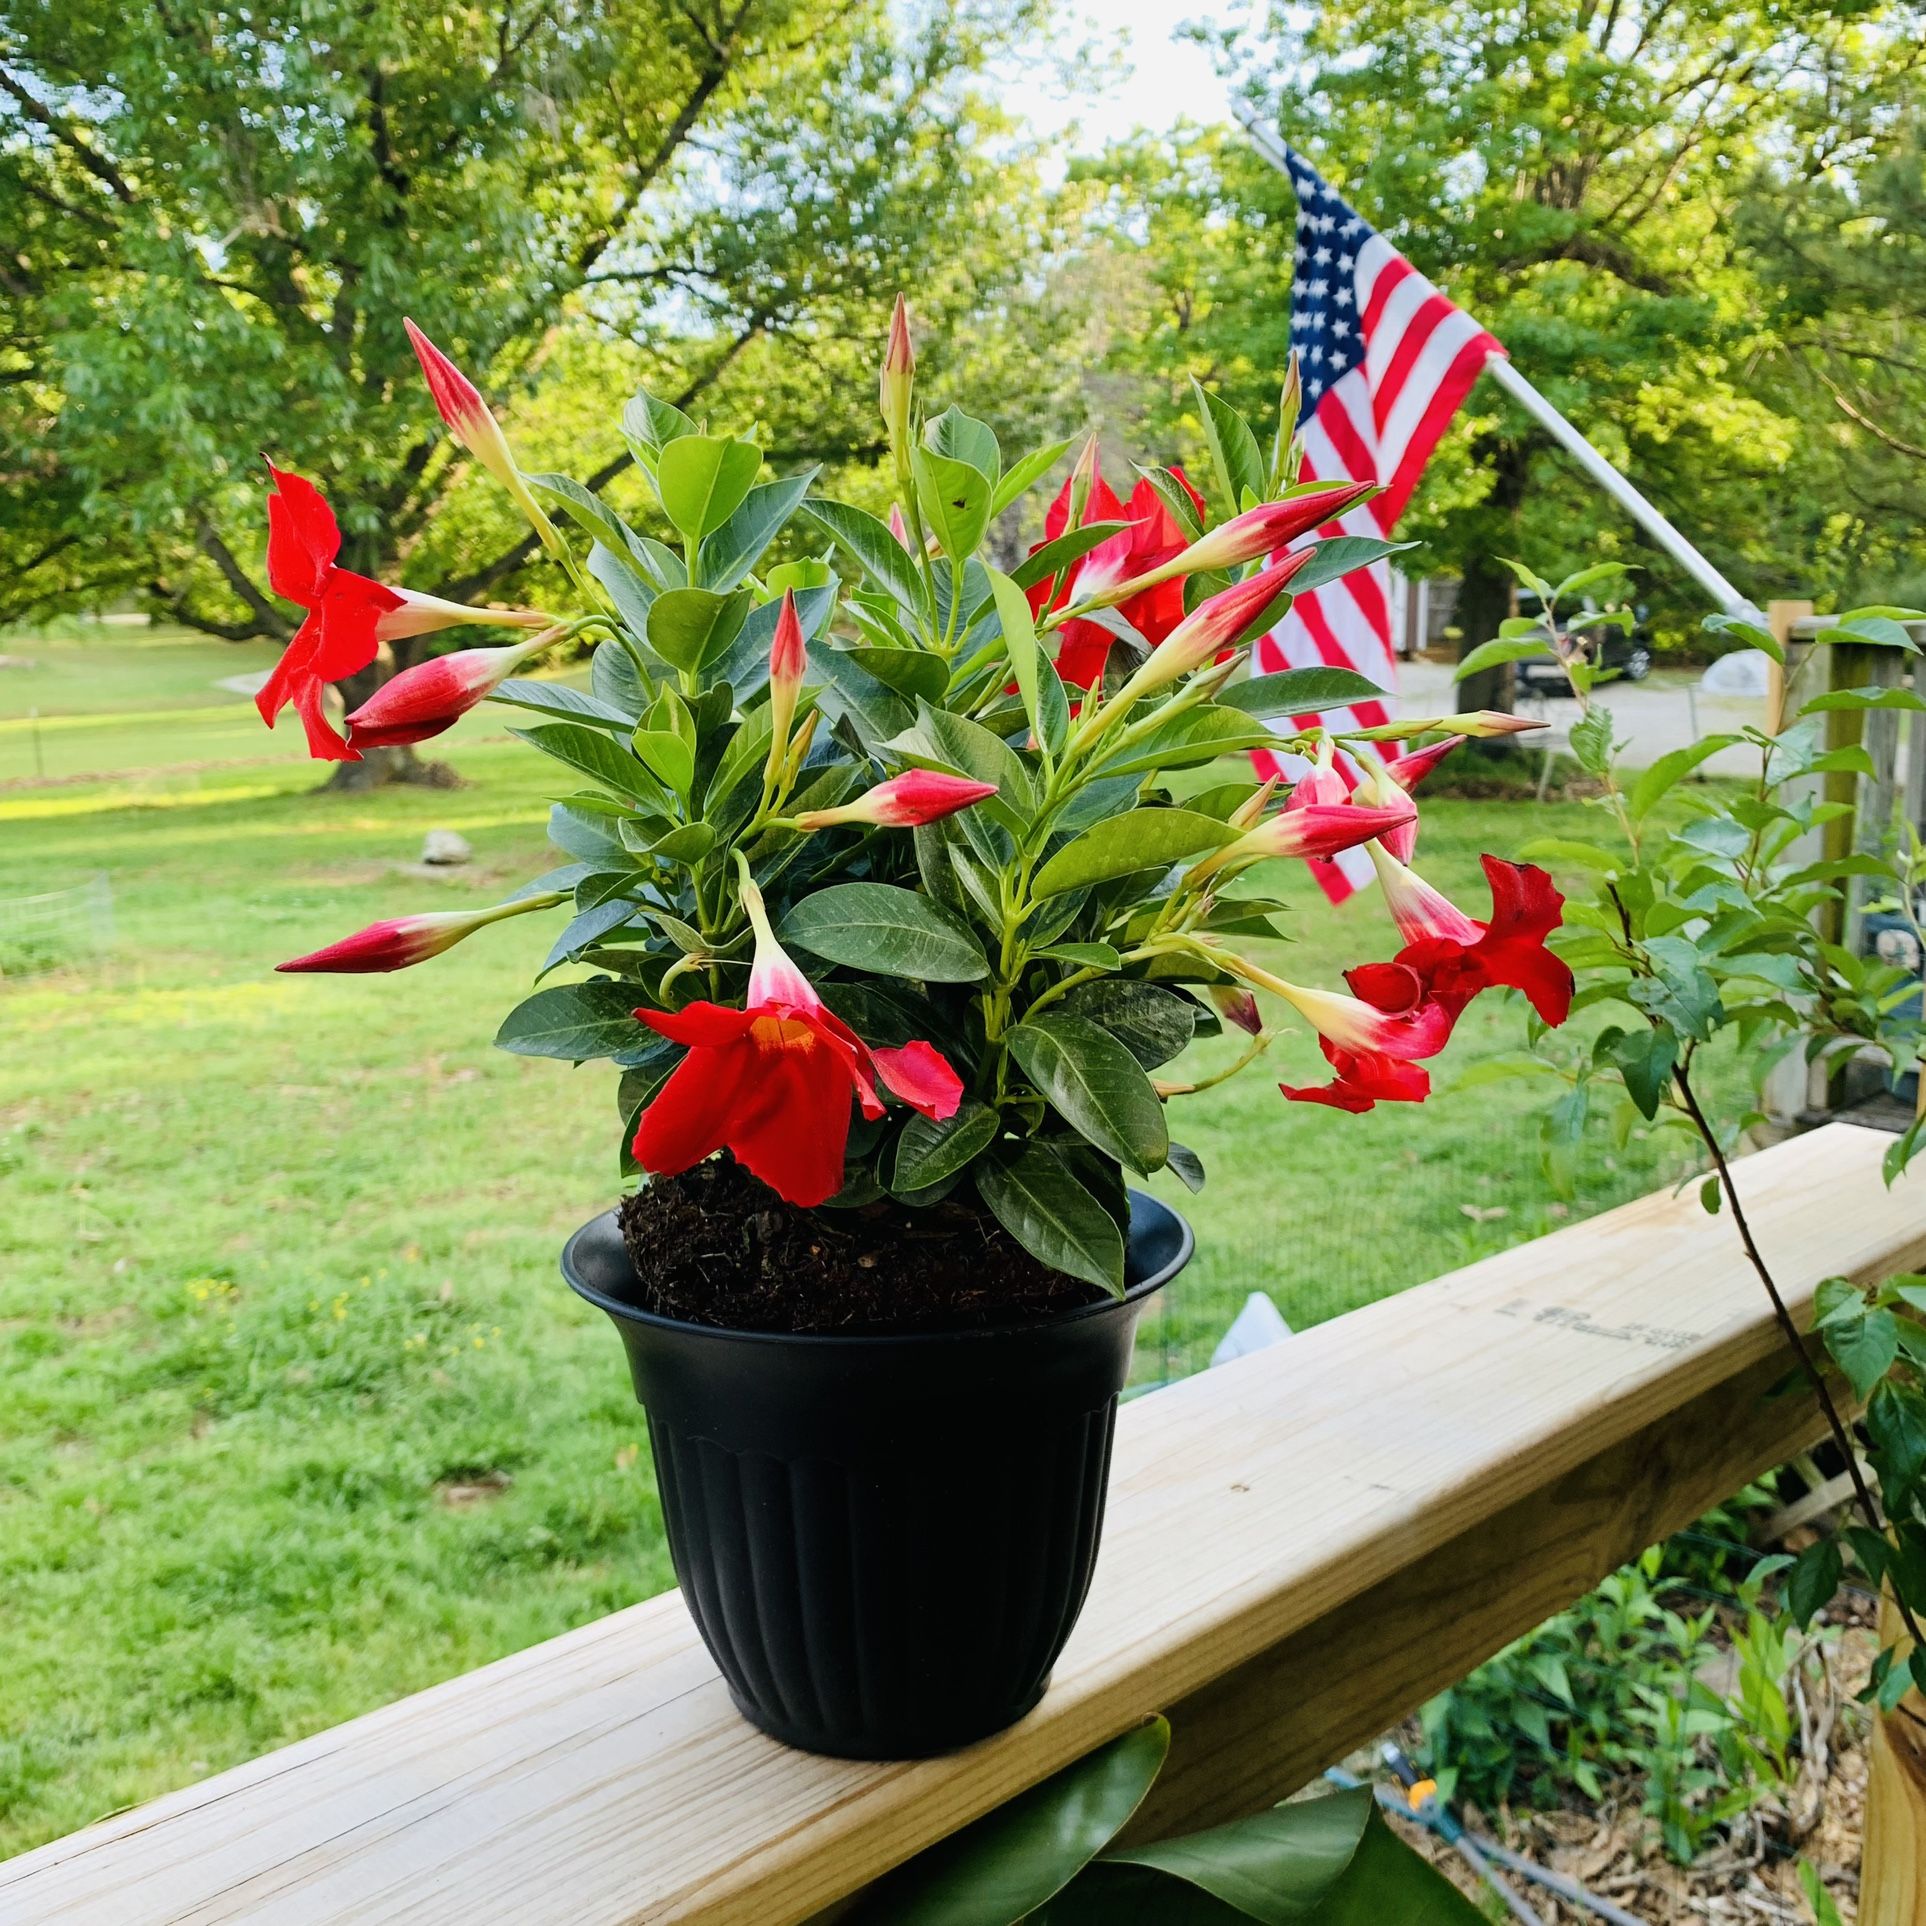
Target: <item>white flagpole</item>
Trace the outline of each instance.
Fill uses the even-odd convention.
[[[1549,432],[1591,479],[1626,510],[1723,610],[1764,626],[1765,618],[1751,599],[1741,594],[1684,535],[1553,406],[1504,355],[1490,355],[1483,368]],[[1234,102],[1233,110],[1253,145],[1279,172],[1290,178],[1286,152],[1266,128],[1257,122],[1244,102]]]

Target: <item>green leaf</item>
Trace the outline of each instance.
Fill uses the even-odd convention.
[[[633,728],[636,718],[615,705],[563,683],[513,678],[503,681],[491,694],[489,699],[553,717],[626,733]]]
[[[1553,838],[1537,838],[1523,845],[1517,854],[1525,861],[1582,866],[1607,875],[1617,874],[1627,860],[1622,854],[1594,845]]]
[[[1535,638],[1493,639],[1474,648],[1453,670],[1453,682],[1460,682],[1487,669],[1533,657],[1541,657],[1551,653],[1550,639],[1541,635]]]
[[[851,968],[927,982],[971,982],[989,975],[989,968],[978,941],[967,925],[927,897],[895,886],[871,883],[848,883],[818,891],[794,904],[781,924],[780,937],[816,955]]]
[[[1169,1748],[1169,1726],[1159,1717],[1099,1749],[914,1858],[873,1886],[843,1919],[843,1926],[1005,1926],[1033,1915],[1122,1829],[1155,1779]]]
[[[1830,712],[1899,711],[1926,712],[1926,700],[1904,686],[1870,685],[1862,688],[1830,690],[1802,704],[1799,715]]]
[[[740,588],[726,595],[699,588],[680,588],[663,593],[650,609],[648,639],[654,652],[676,669],[693,676],[724,656],[743,628],[753,601],[750,591]]]
[[[653,478],[662,448],[674,439],[696,433],[693,420],[680,409],[641,390],[625,405],[621,422],[622,433],[639,465]]]
[[[1701,629],[1706,632],[1732,636],[1781,664],[1785,661],[1784,649],[1778,639],[1767,629],[1736,615],[1722,612],[1705,616],[1701,622]]]
[[[1824,1327],[1826,1347],[1861,1401],[1870,1397],[1875,1386],[1896,1361],[1899,1349],[1897,1323],[1891,1311],[1876,1308],[1859,1319]]]
[[[1073,438],[1067,438],[1031,452],[1018,460],[998,482],[991,501],[991,519],[1000,515],[1068,453]]]
[[[1198,1004],[1181,992],[1150,982],[1113,978],[1077,986],[1063,998],[1059,1007],[1097,1025],[1125,1045],[1144,1070],[1155,1069],[1179,1055],[1191,1042],[1199,1013]]]
[[[637,729],[631,739],[631,749],[667,787],[686,800],[693,782],[694,758],[690,746],[678,735],[663,731]]]
[[[1123,1233],[1109,1211],[1050,1148],[1033,1141],[1018,1149],[990,1156],[977,1167],[976,1184],[983,1202],[1018,1242],[1049,1267],[1098,1286],[1121,1298],[1124,1289],[1125,1249]]]
[[[1027,599],[1010,577],[992,568],[989,573],[993,596],[1007,654],[1032,731],[1040,741],[1048,741],[1040,705],[1039,644]]]
[[[751,610],[730,650],[707,665],[706,672],[731,686],[739,703],[746,701],[767,686],[771,649],[782,606],[778,597]],[[826,630],[836,607],[839,585],[833,578],[827,584],[801,589],[796,594],[796,610],[807,643],[813,644]]]
[[[858,646],[845,651],[846,658],[869,675],[902,695],[939,704],[948,688],[949,670],[944,658],[926,650],[868,646]]]
[[[1560,603],[1568,603],[1570,598],[1608,582],[1620,583],[1632,573],[1630,565],[1615,560],[1591,565],[1565,577],[1553,590],[1553,599]]]
[[[1207,1176],[1202,1161],[1194,1150],[1172,1139],[1168,1147],[1167,1166],[1194,1195],[1202,1192]]]
[[[964,1168],[996,1139],[1001,1126],[998,1112],[974,1100],[966,1100],[953,1116],[941,1122],[913,1113],[898,1136],[890,1188],[900,1193],[927,1189]]]
[[[1354,670],[1331,667],[1314,667],[1287,670],[1250,679],[1225,689],[1217,699],[1219,705],[1255,717],[1314,714],[1323,710],[1381,698],[1386,692]]]
[[[1180,1838],[1108,1852],[1088,1874],[1093,1894],[1104,1891],[1099,1881],[1112,1867],[1139,1869],[1194,1887],[1261,1926],[1482,1926],[1483,1914],[1421,1856],[1395,1836],[1378,1812],[1369,1786],[1281,1805],[1257,1815]],[[1152,1904],[1128,1911],[1112,1907],[1112,1918],[1175,1921],[1196,1917]]]
[[[817,499],[805,502],[800,512],[819,526],[862,567],[865,573],[907,610],[922,618],[929,614],[925,586],[914,559],[885,524],[863,510],[833,501]]]
[[[972,467],[994,486],[1001,473],[1001,451],[993,429],[952,405],[925,424],[923,442],[931,453]]]
[[[1661,755],[1639,776],[1627,799],[1628,811],[1634,821],[1642,821],[1656,804],[1681,780],[1714,754],[1744,739],[1736,734],[1717,734]]]
[[[924,519],[936,536],[945,556],[959,564],[974,554],[988,528],[993,479],[969,463],[917,447],[911,450],[911,470]]]
[[[1843,1579],[1843,1557],[1837,1540],[1829,1535],[1816,1540],[1799,1554],[1787,1576],[1785,1594],[1787,1608],[1796,1624],[1803,1628],[1836,1596]]]
[[[1121,972],[1124,963],[1120,954],[1111,944],[1100,942],[1065,942],[1041,947],[1031,952],[1035,957],[1063,961],[1082,967],[1092,967]]]
[[[820,470],[820,464],[795,475],[753,487],[727,520],[703,541],[698,558],[699,585],[715,590],[731,590],[742,581],[802,503]]]
[[[1391,555],[1418,546],[1411,542],[1400,543],[1364,536],[1337,536],[1318,541],[1311,551],[1311,558],[1294,573],[1289,584],[1291,595],[1296,596],[1340,578],[1344,575]]]
[[[1247,493],[1260,503],[1265,498],[1268,474],[1251,428],[1240,413],[1193,378],[1191,386],[1199,405],[1213,466],[1226,504],[1225,517],[1239,513]]]
[[[1140,808],[1103,821],[1066,844],[1041,867],[1032,883],[1032,897],[1041,898],[1146,870],[1162,870],[1192,855],[1221,848],[1237,840],[1240,832],[1211,817],[1184,809]]]
[[[1536,595],[1544,602],[1549,603],[1555,599],[1556,591],[1548,581],[1521,562],[1511,558],[1499,557],[1522,586]]]
[[[1118,1161],[1145,1174],[1162,1166],[1168,1152],[1168,1131],[1162,1104],[1132,1052],[1100,1027],[1077,1015],[1052,1012],[1020,1023],[1007,1034],[1008,1047],[1027,1077],[1077,1133]]]
[[[628,650],[618,641],[611,639],[598,643],[590,660],[590,691],[597,701],[625,716],[632,726],[648,707],[652,695]],[[642,631],[637,631],[637,641],[641,639]]]
[[[657,459],[655,482],[665,515],[686,540],[697,540],[719,530],[744,502],[761,469],[762,452],[755,444],[736,439],[690,433],[665,444]]]
[[[600,730],[569,722],[553,722],[511,729],[509,733],[619,794],[658,805],[663,799],[661,788],[633,755]]]
[[[1856,644],[1897,648],[1910,653],[1921,653],[1920,645],[1913,640],[1906,622],[1881,611],[1868,609],[1850,612],[1834,624],[1818,632],[1814,639],[1819,644]]]
[[[1572,752],[1582,768],[1588,773],[1597,776],[1603,775],[1611,766],[1615,747],[1611,712],[1602,705],[1591,709],[1570,727],[1568,738]]]
[[[566,514],[605,548],[618,555],[627,554],[631,549],[632,533],[620,517],[589,490],[566,474],[527,474],[524,479],[532,490],[560,506]]]
[[[509,1011],[495,1038],[496,1046],[512,1053],[578,1062],[643,1049],[653,1036],[632,1014],[643,997],[637,984],[595,981],[551,987],[537,992]]]
[[[1197,505],[1186,487],[1170,469],[1158,466],[1146,467],[1139,465],[1139,474],[1149,483],[1162,501],[1187,543],[1197,540],[1204,531],[1204,524]]]
[[[645,647],[649,612],[660,591],[659,586],[646,578],[627,556],[613,551],[598,541],[592,545],[586,566],[590,576],[604,588],[623,624],[638,644]]]
[[[1274,743],[1274,734],[1258,720],[1224,704],[1204,703],[1162,722],[1132,746],[1099,766],[1106,777],[1188,767],[1234,752]]]
[[[1648,1121],[1655,1117],[1678,1058],[1678,1039],[1670,1030],[1647,1028],[1620,1036],[1612,1045],[1611,1056],[1635,1105]]]

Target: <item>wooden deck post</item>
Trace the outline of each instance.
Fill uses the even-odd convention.
[[[1869,1777],[1865,1810],[1858,1918],[1861,1926],[1926,1926],[1926,1700],[1912,1690],[1890,1714],[1876,1714],[1869,1747]],[[1901,1636],[1898,1615],[1889,1598],[1882,1600],[1879,1634],[1889,1643]],[[1902,1640],[1898,1663],[1905,1663],[1907,1645]]]

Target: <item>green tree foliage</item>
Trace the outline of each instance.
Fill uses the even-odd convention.
[[[1894,0],[1848,9],[1630,0],[1568,8],[1540,0],[1342,0],[1314,12],[1256,5],[1238,79],[1250,99],[1422,268],[1493,329],[1538,386],[1755,595],[1833,586],[1899,535],[1890,502],[1866,517],[1843,516],[1802,478],[1819,424],[1840,418],[1786,362],[1794,289],[1761,258],[1769,214],[1834,197],[1833,221],[1866,277],[1883,281],[1886,255],[1843,215],[1893,152],[1895,114],[1920,60],[1921,13]],[[1195,371],[1256,410],[1288,332],[1287,276],[1295,208],[1289,186],[1231,133],[1179,147],[1126,146],[1095,166],[1106,248],[1134,257],[1150,310],[1139,364],[1174,420],[1186,411],[1180,380]],[[1485,385],[1439,452],[1407,522],[1431,566],[1464,575],[1467,642],[1494,632],[1510,589],[1491,557],[1525,548],[1571,562],[1599,547],[1652,567],[1654,595],[1679,623],[1703,605],[1521,413]],[[1821,265],[1804,283],[1822,335],[1851,293]]]
[[[1031,19],[1033,0],[498,0],[452,9],[418,0],[253,9],[81,0],[8,0],[0,21],[0,460],[0,544],[0,618],[132,592],[154,610],[224,636],[286,635],[289,619],[263,588],[260,452],[269,451],[316,479],[340,509],[346,565],[466,599],[541,591],[518,577],[532,553],[489,490],[462,486],[466,467],[437,424],[400,328],[412,314],[513,417],[522,447],[610,480],[630,459],[599,405],[590,430],[586,395],[639,378],[686,405],[752,406],[778,464],[873,453],[872,372],[854,378],[898,284],[920,284],[929,319],[997,294],[1021,268],[1035,191],[1030,168],[972,93],[972,76]],[[929,287],[926,260],[952,262]]]

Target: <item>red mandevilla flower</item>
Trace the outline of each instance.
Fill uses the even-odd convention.
[[[319,491],[304,478],[270,465],[268,576],[275,593],[305,608],[307,614],[255,701],[269,727],[283,708],[292,702],[303,723],[312,757],[351,762],[361,756],[330,724],[322,708],[324,685],[356,675],[373,663],[382,642],[461,623],[545,624],[549,618],[532,612],[483,610],[392,587],[333,564],[342,542],[337,520]]]
[[[1050,577],[1026,591],[1034,617],[1085,600],[1130,578],[1152,572],[1184,549],[1186,535],[1149,479],[1139,481],[1126,508],[1096,470],[1092,472],[1078,528],[1099,522],[1124,521],[1130,524],[1065,569],[1052,596]],[[1100,681],[1115,637],[1096,622],[1080,618],[1065,624],[1056,663],[1064,683],[1087,689]],[[1155,648],[1184,618],[1182,581],[1173,578],[1121,601],[1118,610]],[[1068,530],[1073,490],[1080,478],[1073,474],[1051,504],[1045,517],[1045,542],[1056,540]],[[1206,506],[1179,470],[1172,471],[1203,515]]]
[[[912,827],[934,822],[971,806],[996,793],[996,786],[936,771],[913,770],[875,786],[851,802],[830,809],[802,812],[792,819],[797,830],[810,831],[841,824],[862,823],[895,827]]]
[[[546,636],[510,648],[462,650],[424,662],[391,678],[347,718],[353,747],[410,745],[442,733],[491,694],[517,667],[549,642]]]
[[[949,1063],[926,1041],[872,1051],[827,1008],[772,934],[758,893],[745,879],[742,894],[758,939],[744,1009],[697,1001],[674,1013],[637,1009],[636,1016],[663,1037],[688,1047],[688,1053],[640,1117],[632,1149],[637,1164],[657,1175],[676,1176],[722,1148],[789,1202],[808,1209],[824,1203],[842,1187],[852,1094],[870,1120],[884,1114],[876,1080],[920,1113],[940,1122],[956,1113],[963,1086]]]
[[[1303,494],[1257,506],[1212,529],[1144,575],[1129,578],[1107,596],[1120,601],[1169,579],[1206,571],[1227,569],[1282,550],[1293,540],[1328,522],[1334,522],[1377,491],[1377,484],[1341,481],[1318,485]]]

